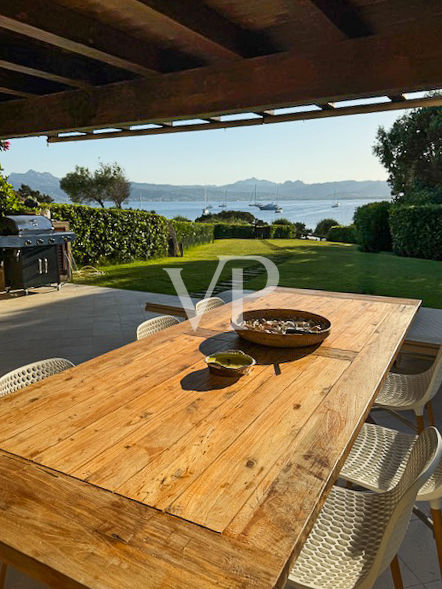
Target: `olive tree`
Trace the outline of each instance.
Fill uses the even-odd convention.
[[[81,166],[76,166],[74,171],[69,173],[60,180],[60,186],[68,195],[73,203],[91,203],[95,202],[104,208],[105,201],[113,201],[117,207],[121,209],[122,203],[130,196],[130,183],[126,177],[123,169],[115,162],[112,164],[107,164],[101,163],[96,170],[91,172],[88,168]]]

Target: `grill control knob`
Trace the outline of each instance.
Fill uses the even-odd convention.
[[[24,245],[29,246],[33,245],[32,244],[32,241],[30,240],[25,240],[24,243]]]
[[[55,239],[53,238],[49,238],[48,241],[49,244],[55,244]]]
[[[40,238],[36,240],[37,245],[42,245],[44,244],[44,240]]]

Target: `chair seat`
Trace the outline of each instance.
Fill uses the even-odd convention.
[[[414,409],[414,407],[419,405],[427,390],[431,379],[431,372],[427,371],[419,374],[407,374],[389,373],[385,382],[376,399],[375,405],[379,407],[386,407],[402,409]]]
[[[365,423],[352,447],[339,476],[345,480],[377,492],[383,492],[393,488],[398,482],[405,469],[412,448],[417,436],[376,425]],[[418,492],[417,501],[427,501],[438,500],[442,495],[442,462]]]
[[[365,579],[375,558],[387,524],[392,512],[392,503],[383,501],[383,496],[371,493],[363,493],[337,487],[333,487],[323,508],[289,576],[288,587],[319,589],[348,589],[356,587]]]

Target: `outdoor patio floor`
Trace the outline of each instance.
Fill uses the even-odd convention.
[[[0,376],[9,371],[22,365],[42,359],[56,356],[66,358],[77,364],[133,341],[136,337],[136,328],[142,321],[154,315],[144,311],[145,301],[167,304],[178,304],[178,298],[171,295],[67,284],[59,292],[51,288],[42,288],[27,296],[0,295],[0,339],[1,345]],[[405,589],[442,589],[435,547],[431,532],[414,514],[399,554]],[[9,567],[5,589],[44,589],[44,585],[37,582]],[[404,425],[382,412],[376,412],[375,418],[378,423],[399,429],[405,429]],[[417,371],[427,368],[425,363],[407,357],[401,365],[401,370]],[[393,585],[388,569],[376,582],[374,589],[392,589]],[[437,399],[434,405],[437,424],[442,427],[442,406]],[[230,301],[230,291],[218,296]],[[420,504],[420,509],[427,509],[427,504]]]

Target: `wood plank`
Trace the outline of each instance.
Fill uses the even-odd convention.
[[[220,387],[219,394],[210,394],[210,401],[200,395],[190,404],[188,399],[189,415],[183,414],[178,400],[168,413],[163,413],[161,422],[154,424],[148,423],[95,457],[74,473],[80,477],[87,476],[88,481],[101,486],[112,486],[116,491],[150,505],[154,505],[152,497],[146,498],[146,493],[143,486],[146,482],[146,477],[151,480],[161,464],[172,456],[170,449],[180,447],[189,439],[196,435],[201,436],[201,430],[209,429],[212,423],[222,417],[232,406],[236,406],[255,394],[264,384],[273,379],[273,369],[268,366],[259,366],[247,381],[227,383],[220,379],[218,383]],[[208,388],[209,383],[206,371],[200,370],[195,385],[199,388]],[[124,468],[118,461],[124,455]],[[201,468],[201,460],[206,458],[201,456],[197,467]],[[217,383],[211,378],[210,387]]]
[[[275,403],[257,417],[243,433],[194,481],[168,506],[168,512],[220,532],[223,531],[252,494],[256,498],[259,494],[256,489],[277,460],[282,456],[290,455],[293,450],[292,446],[302,424],[311,416],[322,399],[328,392],[330,387],[348,366],[348,362],[326,358],[315,358],[299,378],[284,390]]]
[[[102,589],[149,589],[178,587],[187,589],[216,587],[226,589],[245,587],[268,588],[274,585],[275,558],[270,554],[257,552],[212,532],[158,512],[145,506],[4,453],[0,451],[0,558],[30,573],[38,579],[55,587]]]
[[[150,76],[161,69],[160,64],[160,51],[154,46],[131,37],[120,31],[109,27],[76,12],[66,9],[46,0],[16,0],[12,3],[7,0],[0,0],[0,26],[5,29],[55,46],[59,48],[115,66],[145,76]]]
[[[159,303],[147,302],[145,304],[145,311],[153,313],[171,315],[185,318],[187,319],[189,313],[192,317],[195,313],[194,309],[185,309],[182,307],[174,305],[167,305]]]
[[[128,125],[144,122],[157,122],[181,119],[204,118],[225,113],[252,112],[293,105],[323,103],[340,100],[423,90],[442,87],[440,29],[435,22],[433,27],[387,35],[344,40],[305,54],[290,52],[244,60],[160,76],[152,80],[136,80],[114,84],[108,88],[95,88],[87,92],[80,90],[42,98],[32,98],[19,104],[5,103],[0,106],[0,137],[23,136],[32,134]],[[416,46],[420,48],[419,52],[413,51]],[[389,102],[392,108],[399,106]]]
[[[186,488],[228,447],[235,441],[239,434],[271,404],[277,399],[282,392],[300,377],[307,364],[311,362],[311,358],[305,358],[284,367],[278,379],[278,387],[275,387],[275,377],[272,365],[265,367],[258,378],[254,377],[253,382],[246,382],[235,396],[229,397],[225,404],[219,407],[206,419],[177,440],[167,445],[161,454],[148,461],[133,477],[127,479],[117,490],[123,494],[131,496],[160,509],[166,509],[180,493]],[[138,443],[140,449],[154,443],[155,434],[153,433]],[[222,428],[218,427],[222,422]],[[95,476],[91,480],[96,481]]]
[[[280,460],[262,483],[262,493],[256,492],[224,532],[253,546],[273,546],[274,552],[281,554],[281,563],[287,554],[291,554],[284,575],[288,575],[288,570],[298,554],[333,483],[349,449],[373,403],[376,395],[387,374],[383,367],[391,367],[416,311],[418,306],[404,305],[392,310],[372,336],[370,341],[330,391],[320,408],[303,427],[288,462]]]

